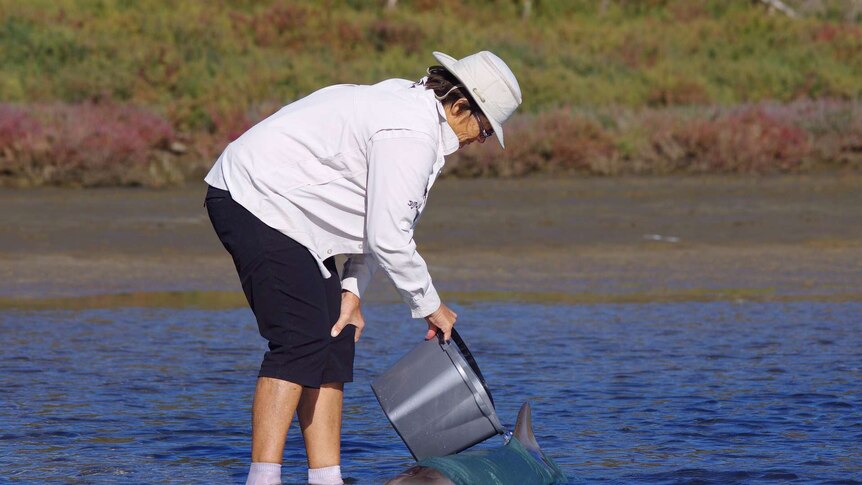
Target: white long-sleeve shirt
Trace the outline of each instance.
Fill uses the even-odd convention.
[[[445,156],[459,149],[458,137],[447,123],[443,107],[430,90],[406,80],[392,79],[373,85],[341,85],[325,88],[286,106],[250,129],[226,148],[204,180],[210,185],[231,192],[232,198],[265,223],[304,245],[316,259],[325,278],[332,277],[321,261],[336,254],[350,254],[343,272],[342,287],[361,298],[377,267],[383,268],[416,318],[427,316],[439,307],[440,301],[424,261],[417,251],[413,236],[415,226],[425,206],[428,192],[442,169]]]

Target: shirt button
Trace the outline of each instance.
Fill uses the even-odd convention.
[[[330,248],[328,251],[327,249],[327,254],[332,254],[332,250]]]
[[[363,246],[362,243],[359,243],[358,246],[359,249],[361,250]]]

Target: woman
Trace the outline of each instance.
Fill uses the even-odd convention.
[[[210,186],[205,202],[216,233],[233,258],[244,291],[263,337],[270,342],[259,373],[253,404],[252,459],[247,485],[279,483],[284,444],[293,413],[297,412],[307,451],[310,484],[341,483],[340,438],[343,383],[352,381],[354,348],[364,326],[359,302],[374,272],[382,267],[410,308],[413,317],[427,320],[426,340],[440,330],[448,340],[457,316],[440,299],[413,240],[413,230],[425,206],[428,192],[442,169],[445,157],[459,148],[495,135],[503,146],[502,124],[522,102],[518,81],[504,62],[486,50],[460,60],[434,52],[442,66],[429,67],[428,76],[415,83],[395,78],[371,86],[341,85],[328,87],[288,105],[244,133],[227,147],[205,179]],[[340,279],[333,259],[336,254],[349,255]]]

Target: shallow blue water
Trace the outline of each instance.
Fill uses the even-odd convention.
[[[544,450],[560,464],[573,483],[862,483],[862,303],[699,303],[555,306],[486,303],[458,307],[460,332],[473,351],[490,385],[502,421],[511,426],[521,402],[532,400],[535,433]],[[0,312],[0,482],[121,483],[243,483],[248,461],[250,399],[263,346],[249,310],[212,311],[129,308],[113,310]],[[368,382],[423,336],[424,323],[407,319],[402,305],[373,305],[366,309],[367,327],[356,353],[356,382],[347,386],[343,454],[344,475],[359,483],[379,483],[411,465],[411,457],[379,409]],[[305,479],[304,452],[296,425],[289,435],[284,470],[286,483]],[[494,438],[479,446],[497,446],[502,440]]]

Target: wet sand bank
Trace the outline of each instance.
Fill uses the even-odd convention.
[[[433,189],[416,238],[437,285],[445,295],[460,301],[505,299],[570,302],[711,300],[716,299],[775,300],[862,300],[862,176],[822,176],[593,179],[441,180]],[[0,190],[0,307],[97,306],[106,304],[229,305],[243,304],[231,261],[214,235],[202,207],[203,185],[163,191],[124,189],[84,190]],[[391,285],[380,275],[368,300],[397,300]]]

